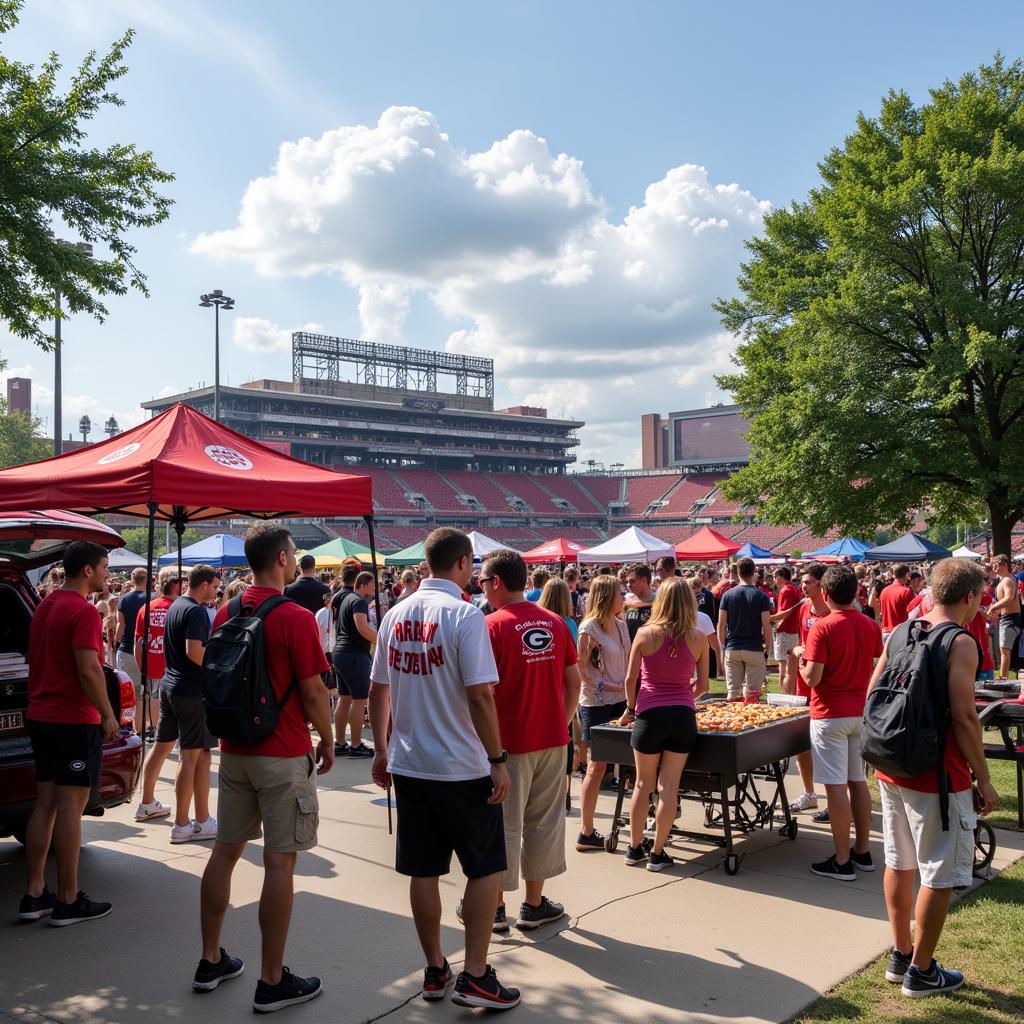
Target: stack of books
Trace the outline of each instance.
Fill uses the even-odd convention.
[[[21,679],[28,676],[28,664],[24,655],[18,652],[0,653],[0,681],[8,679]]]

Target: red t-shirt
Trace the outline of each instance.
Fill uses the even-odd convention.
[[[801,591],[790,582],[786,584],[780,589],[777,598],[776,609],[779,613],[785,610],[792,609],[791,613],[777,626],[779,633],[798,634],[800,630],[800,617],[799,606],[803,598]]]
[[[712,589],[712,594],[716,601],[720,601],[723,595],[736,586],[736,583],[726,579],[718,582]]]
[[[944,757],[944,766],[949,778],[949,791],[955,793],[970,790],[973,784],[969,765],[961,751],[952,728],[950,728],[947,735]],[[918,792],[939,793],[937,771],[932,770],[921,775],[912,777],[890,776],[876,769],[875,773],[877,778],[890,784]]]
[[[995,668],[988,626],[988,622],[983,613],[979,610],[973,620],[967,625],[967,629],[975,639],[981,648],[982,658],[979,671],[984,672]]]
[[[810,629],[814,623],[830,613],[828,607],[819,615],[813,611],[813,603],[806,598],[804,602],[798,609],[799,642],[805,649]],[[796,681],[796,694],[810,699],[812,692],[798,671]],[[801,658],[801,663],[806,662],[806,654]]]
[[[75,653],[76,650],[95,650],[99,666],[103,665],[102,623],[97,608],[75,591],[59,589],[48,594],[32,616],[29,635],[29,649],[28,718],[33,721],[72,724],[100,724],[101,714],[82,689]]]
[[[162,679],[166,670],[164,651],[164,631],[168,609],[175,602],[173,598],[161,596],[152,600],[150,606],[149,644],[147,664],[147,674],[149,679],[154,680]],[[143,636],[143,626],[145,614],[145,605],[143,605],[137,614],[134,634],[137,640]]]
[[[821,680],[811,693],[811,719],[859,717],[863,715],[867,688],[871,677],[874,659],[880,657],[883,649],[881,633],[877,624],[858,610],[847,609],[832,612],[815,623],[809,631],[804,657],[805,661],[824,665],[824,669]]]
[[[568,739],[564,701],[564,669],[577,663],[577,652],[568,628],[560,616],[531,602],[523,601],[507,605],[486,617],[486,623],[500,680],[493,688],[503,747],[511,754],[521,754],[567,745]]]
[[[287,601],[274,609],[264,621],[265,658],[268,675],[279,701],[293,681],[319,676],[330,669],[322,649],[319,631],[314,616],[295,602]],[[221,742],[222,751],[238,755],[284,757],[297,757],[311,752],[312,744],[299,692],[296,686],[282,710],[276,730],[262,742],[249,746],[226,741]],[[266,600],[282,592],[274,589],[248,586],[243,595],[243,604],[257,608]],[[224,605],[219,609],[213,624],[214,630],[229,618],[228,606]]]
[[[898,625],[906,621],[909,617],[909,606],[915,595],[911,588],[899,582],[894,582],[882,590],[879,600],[882,630],[887,633],[892,631]]]

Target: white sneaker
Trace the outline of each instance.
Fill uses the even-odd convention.
[[[790,804],[790,811],[795,813],[811,809],[816,809],[818,805],[818,799],[815,793],[805,792]]]
[[[193,837],[193,841],[199,841],[216,839],[218,834],[218,824],[216,819],[212,815],[204,822],[194,822],[195,828]]]
[[[166,817],[171,814],[171,807],[162,804],[159,800],[155,800],[151,803],[141,803],[137,809],[134,816],[136,822],[142,822],[148,820]]]
[[[171,844],[183,843],[193,841],[196,837],[197,825],[192,819],[184,825],[174,825],[171,830],[170,837]]]

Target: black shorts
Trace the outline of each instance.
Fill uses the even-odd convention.
[[[486,803],[493,791],[491,776],[467,781],[423,780],[406,776],[393,775],[398,820],[397,833],[396,870],[401,874],[413,877],[437,877],[450,873],[452,852],[457,856],[464,874],[471,880],[506,871],[507,866],[502,808],[500,804],[490,805]]]
[[[207,728],[204,709],[201,697],[179,696],[162,688],[160,698],[160,715],[156,736],[156,742],[170,742],[179,741],[181,750],[196,749],[209,750],[217,747],[219,741]]]
[[[624,713],[626,708],[626,702],[624,700],[614,704],[595,706],[580,706],[578,710],[580,719],[582,739],[585,743],[590,743],[590,731],[592,727],[607,724]]]
[[[32,745],[37,782],[52,782],[57,785],[96,789],[99,784],[102,753],[102,737],[100,725],[55,723],[28,721],[27,728]]]
[[[658,754],[665,751],[683,754],[687,754],[693,751],[697,738],[696,714],[693,708],[680,705],[648,708],[638,714],[632,730],[631,741],[632,748],[642,754]]]
[[[372,661],[369,655],[355,652],[345,652],[335,650],[333,660],[339,695],[358,700],[367,699],[369,694],[371,665]]]

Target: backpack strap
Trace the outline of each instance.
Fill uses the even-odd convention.
[[[238,617],[243,611],[242,594],[239,593],[229,601],[228,608],[230,618]]]
[[[280,593],[264,601],[253,613],[253,617],[264,621],[275,608],[291,600]],[[278,711],[282,710],[294,692],[298,684],[298,679],[293,678],[291,682],[278,702]]]
[[[934,625],[929,631],[925,639],[932,657],[933,671],[940,671],[946,687],[946,719],[943,740],[943,755],[936,769],[941,822],[943,832],[949,831],[949,789],[950,779],[945,767],[945,745],[948,741],[949,717],[950,717],[948,691],[948,661],[953,643],[962,634],[972,635],[963,626],[952,622],[945,622]]]

